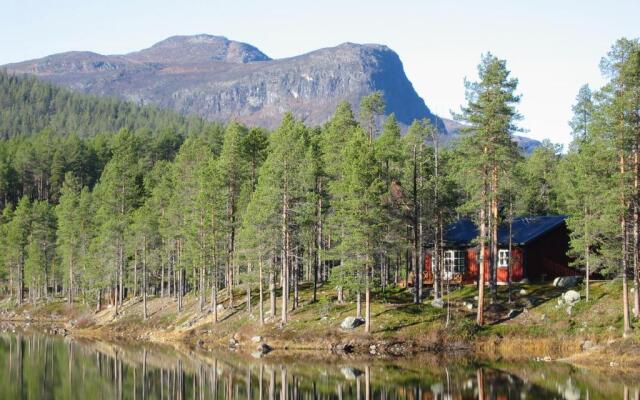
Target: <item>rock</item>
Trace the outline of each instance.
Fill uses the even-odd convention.
[[[576,286],[581,280],[581,278],[577,276],[568,276],[566,277],[558,277],[554,279],[553,284],[554,287],[565,288],[570,288]]]
[[[515,317],[521,313],[523,311],[516,309],[511,309],[508,313],[506,317],[507,319],[511,319]]]
[[[254,46],[220,37],[202,34],[191,36],[174,36],[161,41],[146,49],[124,55],[112,56],[86,52],[71,52],[10,65],[8,71],[16,74],[29,73],[39,75],[48,81],[100,96],[118,96],[130,101],[174,109],[186,114],[197,114],[207,120],[226,122],[233,120],[272,129],[280,124],[283,110],[292,110],[310,126],[322,124],[334,113],[337,106],[342,99],[357,105],[361,96],[377,90],[385,91],[386,113],[395,113],[399,122],[408,126],[415,119],[428,118],[445,131],[444,123],[429,110],[413,88],[405,73],[399,55],[385,45],[345,43],[335,47],[320,49],[294,57],[272,60]],[[133,84],[130,76],[136,76]]]
[[[359,377],[364,373],[360,370],[352,367],[343,367],[342,369],[341,367],[341,372],[346,379],[349,380],[356,380],[358,376]]]
[[[524,296],[528,294],[527,290],[523,289],[522,288],[519,292],[520,295]]]
[[[473,310],[474,305],[472,304],[474,303],[466,303],[465,307],[469,310]]]
[[[431,305],[436,308],[444,308],[444,301],[441,299],[435,299],[431,301]]]
[[[562,297],[565,303],[569,305],[573,305],[578,302],[579,302],[581,297],[579,292],[578,292],[574,290],[569,290],[562,295]]]
[[[338,352],[339,353],[350,353],[353,351],[353,347],[352,344],[348,343],[340,343],[334,346],[334,351]]]
[[[542,360],[542,361],[547,362],[553,361],[552,360],[550,356],[545,356]]]
[[[374,345],[370,345],[369,348],[369,353],[373,355],[375,355],[377,352],[377,347],[374,343]]]
[[[264,355],[272,351],[273,350],[272,347],[265,343],[262,343],[257,347],[256,352],[262,353],[260,354]]]
[[[218,312],[223,312],[225,309],[224,305],[222,304],[218,304],[216,308]]]
[[[529,284],[530,282],[528,278],[524,278],[518,282],[521,284]]]
[[[479,298],[477,295],[473,297],[473,300],[477,302],[479,299]]]
[[[542,322],[543,321],[546,320],[546,314],[542,314],[540,318]]]
[[[229,346],[230,348],[234,348],[239,345],[239,341],[234,338],[230,338],[229,341]]]
[[[609,363],[610,367],[615,367],[619,366],[619,363],[614,361],[612,361]]]
[[[534,300],[533,302],[532,299],[527,298],[523,298],[522,300],[521,298],[521,304],[526,308],[531,308],[535,306]]]
[[[595,344],[590,340],[585,340],[581,345],[581,346],[582,351],[588,351],[594,348],[595,346]]]
[[[341,328],[345,330],[350,330],[355,328],[361,325],[365,322],[363,318],[357,317],[351,317],[351,316],[345,318],[340,325]]]
[[[197,347],[202,348],[204,345],[204,341],[201,339],[197,341]]]
[[[258,343],[262,341],[262,337],[260,336],[253,336],[251,339],[252,342],[257,343]]]

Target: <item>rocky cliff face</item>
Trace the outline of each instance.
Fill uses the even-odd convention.
[[[320,124],[329,118],[340,101],[347,100],[357,108],[360,98],[376,90],[383,91],[389,113],[394,112],[401,123],[409,125],[414,119],[427,117],[437,121],[406,77],[399,56],[386,46],[370,44],[363,45],[348,43],[285,59],[273,60],[253,46],[210,35],[173,36],[147,49],[123,55],[104,55],[88,52],[69,52],[5,66],[9,72],[33,74],[43,79],[87,93],[115,96],[141,104],[153,104],[174,109],[184,113],[196,113],[210,120],[226,121],[234,119],[250,124],[273,127],[278,124],[284,112],[290,111],[310,124]]]
[[[253,46],[222,37],[202,34],[191,36],[174,36],[160,42],[147,49],[123,55],[102,55],[90,52],[69,52],[4,66],[9,72],[32,74],[45,80],[83,92],[117,97],[140,104],[150,104],[173,109],[185,114],[195,113],[209,120],[225,122],[232,120],[272,128],[279,124],[283,113],[290,111],[310,125],[322,124],[333,114],[339,102],[345,100],[351,103],[357,112],[361,97],[378,90],[384,93],[387,114],[394,112],[399,122],[406,126],[416,119],[429,118],[443,133],[450,132],[441,139],[446,143],[455,140],[460,124],[433,115],[406,76],[400,58],[394,51],[383,45],[345,43],[335,47],[322,49],[290,58],[273,60]],[[540,143],[534,140],[518,137],[519,144],[528,152]]]

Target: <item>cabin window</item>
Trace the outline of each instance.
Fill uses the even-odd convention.
[[[444,253],[444,266],[446,275],[450,275],[453,273],[465,273],[465,256],[464,251],[460,250],[446,250]]]
[[[509,256],[510,258],[509,250],[505,249],[500,249],[498,253],[498,267],[505,268],[509,267]]]

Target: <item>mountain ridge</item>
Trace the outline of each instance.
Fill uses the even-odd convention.
[[[145,49],[124,54],[104,55],[89,51],[71,51],[2,66],[10,73],[34,75],[39,78],[77,91],[96,95],[116,97],[141,105],[152,105],[175,110],[183,114],[196,114],[210,121],[227,122],[232,120],[273,129],[278,125],[283,113],[289,111],[311,125],[320,125],[329,119],[340,101],[346,100],[357,110],[360,98],[377,90],[382,91],[386,102],[386,114],[394,113],[399,122],[406,127],[414,120],[428,118],[447,136],[444,141],[454,140],[459,131],[460,123],[435,116],[418,94],[406,75],[399,55],[386,45],[372,43],[360,44],[347,42],[280,59],[273,59],[253,45],[214,35],[199,34],[171,36]],[[527,153],[540,142],[528,138],[516,137]]]
[[[290,111],[310,124],[320,124],[328,120],[340,101],[347,100],[356,108],[361,97],[376,90],[383,91],[387,105],[387,113],[394,113],[401,123],[408,125],[415,119],[429,118],[442,128],[443,124],[429,109],[406,76],[401,60],[395,52],[385,45],[344,43],[281,59],[272,59],[252,45],[227,39],[223,36],[201,34],[190,36],[173,36],[142,50],[119,55],[104,55],[93,52],[67,52],[5,65],[6,71],[34,75],[45,80],[80,91],[94,94],[115,96],[140,104],[151,104],[174,109],[183,113],[195,113],[209,120],[224,122],[234,119],[246,123],[272,128],[278,124],[283,112]]]

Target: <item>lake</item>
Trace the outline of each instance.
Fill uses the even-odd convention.
[[[118,345],[110,343],[11,330],[0,334],[0,399],[270,399],[288,400],[303,399],[443,399],[546,399],[640,399],[640,382],[614,373],[599,373],[559,363],[532,362],[520,363],[495,362],[487,363],[461,358],[445,359],[427,355],[415,358],[388,360],[364,360],[342,356],[299,354],[280,356],[277,351],[260,358],[224,350],[218,353],[197,352],[150,344]]]

